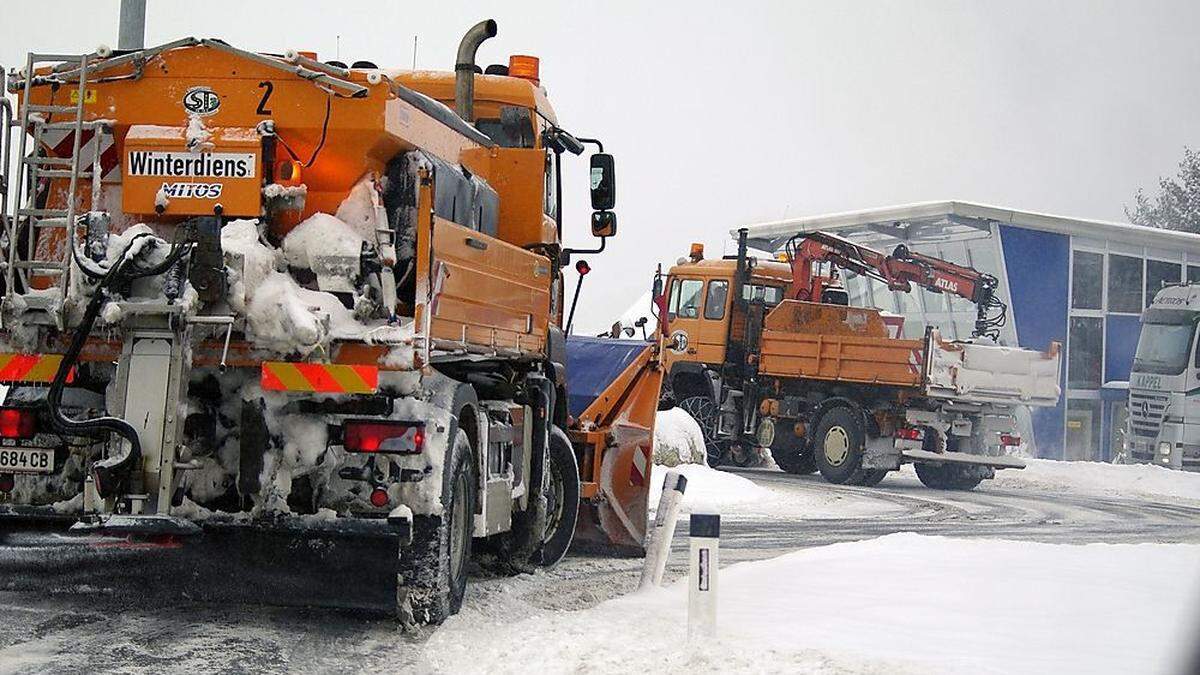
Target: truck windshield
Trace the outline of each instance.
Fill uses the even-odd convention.
[[[1181,373],[1187,364],[1195,324],[1190,322],[1185,324],[1146,323],[1142,326],[1133,366],[1135,371],[1173,375]]]

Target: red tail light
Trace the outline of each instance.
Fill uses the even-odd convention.
[[[1000,444],[1003,446],[1015,447],[1021,445],[1021,439],[1019,435],[1011,434],[1000,434]]]
[[[344,426],[343,445],[347,451],[369,453],[418,454],[423,452],[425,437],[423,424],[399,422],[347,421]]]
[[[387,490],[380,488],[375,488],[370,495],[370,503],[377,508],[382,508],[388,505],[390,498]]]
[[[913,427],[903,427],[896,430],[895,437],[902,440],[918,441],[923,440],[924,433],[921,429]]]
[[[0,437],[12,439],[30,439],[36,434],[36,414],[34,410],[25,408],[6,408],[0,408]]]

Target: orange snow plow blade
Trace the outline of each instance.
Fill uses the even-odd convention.
[[[640,555],[644,550],[647,521],[647,504],[653,459],[653,429],[663,375],[656,345],[641,341],[572,337],[568,339],[569,406],[573,422],[568,432],[576,449],[581,479],[581,505],[574,546],[577,550]]]

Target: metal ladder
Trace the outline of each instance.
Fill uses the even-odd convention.
[[[16,208],[6,224],[8,242],[5,260],[6,304],[16,295],[24,295],[25,308],[53,312],[59,316],[69,287],[72,252],[77,236],[80,181],[91,180],[91,207],[98,205],[102,174],[100,162],[101,135],[112,132],[105,122],[84,120],[90,55],[62,55],[29,53],[23,73],[23,100],[17,115],[10,123],[19,133]],[[39,208],[36,202],[38,184],[41,179],[70,179],[64,205],[51,208]],[[76,99],[65,104],[33,104],[30,99],[35,86],[74,84],[78,86],[62,87]],[[67,131],[72,135],[70,156],[65,157],[49,156],[43,149],[45,132],[57,130]],[[34,277],[55,277],[57,293],[30,294]],[[82,137],[85,130],[91,130],[95,150],[89,167],[81,164]],[[40,254],[37,245],[42,237],[53,237],[57,230],[62,250],[55,252],[50,245],[44,243]],[[44,68],[53,63],[47,73],[37,74],[36,68]],[[54,115],[67,115],[67,120],[53,121]],[[32,137],[34,152],[30,153],[29,141]],[[23,244],[26,256],[18,254]]]

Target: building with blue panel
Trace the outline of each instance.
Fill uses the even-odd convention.
[[[1000,335],[1000,343],[1045,350],[1053,340],[1064,344],[1063,395],[1057,407],[1026,411],[1021,422],[1037,456],[1077,460],[1108,460],[1125,418],[1125,391],[1139,332],[1141,312],[1164,284],[1200,280],[1200,236],[1127,224],[1063,217],[949,200],[763,223],[749,228],[751,245],[765,251],[778,252],[796,232],[829,231],[889,253],[897,244],[995,275],[1000,281],[998,296],[1009,306],[1009,318]],[[874,307],[905,316],[904,335],[915,338],[930,324],[950,338],[969,339],[975,319],[975,307],[965,300],[926,291],[895,293],[874,280],[847,274],[846,285],[853,305]]]

